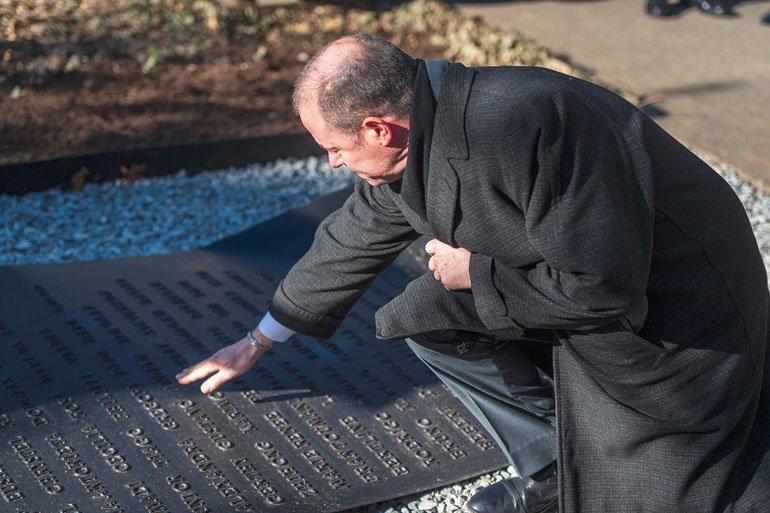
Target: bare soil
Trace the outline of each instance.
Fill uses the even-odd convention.
[[[341,0],[336,5],[322,0],[303,0],[293,6],[258,7],[254,0],[103,0],[50,2],[45,0],[8,0],[0,3],[0,164],[19,163],[61,157],[130,149],[302,132],[289,104],[293,82],[310,55],[323,45],[345,34],[363,31],[379,34],[418,58],[429,59],[445,58],[471,65],[536,65],[594,80],[590,72],[563,61],[521,34],[497,31],[476,18],[464,18],[446,3],[436,0]]]
[[[303,131],[293,114],[290,103],[291,87],[313,45],[332,40],[346,32],[331,30],[306,38],[294,33],[285,33],[268,47],[262,38],[229,38],[201,52],[193,59],[172,58],[159,63],[147,72],[136,58],[109,53],[97,53],[79,64],[74,71],[39,74],[40,66],[26,72],[0,73],[0,164],[15,163],[132,148],[260,136]],[[444,48],[429,43],[427,34],[399,39],[399,44],[410,54],[424,58],[441,58]],[[5,57],[22,54],[22,47],[6,44]],[[306,7],[310,18],[313,7]]]

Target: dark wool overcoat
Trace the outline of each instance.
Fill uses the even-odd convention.
[[[328,337],[376,275],[421,233],[471,251],[472,291],[447,291],[429,273],[409,284],[403,293],[376,314],[379,338],[396,338],[430,330],[456,328],[518,339],[530,328],[553,332],[561,513],[770,512],[770,375],[767,358],[768,286],[761,256],[742,204],[720,176],[633,106],[604,88],[542,68],[469,68],[451,63],[443,75],[424,176],[376,188],[361,182],[344,206],[320,225],[312,248],[287,275],[272,300],[271,314],[286,326],[311,335]],[[421,197],[423,205],[404,200]]]

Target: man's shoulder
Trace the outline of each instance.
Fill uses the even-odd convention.
[[[546,96],[561,92],[584,87],[587,83],[582,80],[547,68],[530,66],[491,66],[468,68],[474,72],[473,90],[478,91],[487,91],[506,96],[519,97],[523,94],[531,96]]]
[[[473,70],[474,76],[468,105],[469,109],[479,108],[484,110],[484,106],[495,105],[489,115],[503,118],[526,113],[546,118],[563,116],[568,109],[575,115],[601,112],[605,115],[612,114],[621,117],[626,117],[637,110],[634,106],[616,93],[597,84],[543,67],[508,66],[468,68]]]

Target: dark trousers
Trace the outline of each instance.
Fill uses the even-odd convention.
[[[506,340],[493,340],[473,333],[450,330],[417,335],[406,341],[415,354],[435,373],[489,432],[520,476],[530,476],[556,459],[555,405],[550,368],[551,345],[541,342]]]

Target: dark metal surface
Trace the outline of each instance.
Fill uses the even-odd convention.
[[[402,289],[408,280],[407,260],[385,272],[359,302],[337,334],[328,342],[299,336],[267,353],[254,369],[219,392],[204,396],[195,386],[179,387],[173,377],[178,371],[241,336],[258,321],[275,286],[297,256],[306,249],[318,220],[339,203],[345,193],[334,195],[203,250],[167,255],[72,264],[0,267],[0,511],[52,512],[334,512],[440,486],[506,465],[505,460],[486,433],[402,343],[374,340],[373,311]]]
[[[53,187],[69,188],[72,177],[83,170],[87,171],[83,179],[88,182],[110,181],[125,178],[122,169],[142,177],[154,177],[174,173],[183,168],[190,174],[206,170],[224,169],[229,167],[268,162],[287,157],[303,158],[321,153],[318,146],[307,133],[300,133],[231,140],[201,142],[194,144],[130,149],[94,154],[70,156],[47,160],[0,165],[0,194],[20,195]]]

